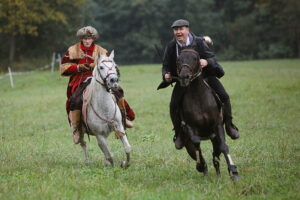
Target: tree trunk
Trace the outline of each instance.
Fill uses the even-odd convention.
[[[11,67],[13,64],[15,56],[15,37],[13,34],[10,39],[10,43],[9,56],[9,66]]]

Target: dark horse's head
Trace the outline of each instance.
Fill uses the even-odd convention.
[[[200,57],[197,51],[196,51],[192,49],[185,49],[183,50],[182,50],[180,55],[178,56],[177,61],[177,69],[178,79],[182,87],[186,87],[197,77],[201,74],[202,69],[200,65]]]

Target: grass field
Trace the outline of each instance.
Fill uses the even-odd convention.
[[[241,177],[240,181],[233,185],[228,175],[226,165],[223,155],[221,159],[221,177],[216,176],[212,163],[212,150],[210,142],[203,142],[202,147],[209,169],[209,174],[206,178],[195,170],[195,163],[188,156],[185,150],[176,150],[172,141],[172,128],[168,112],[168,105],[172,88],[156,91],[161,78],[159,65],[121,66],[121,84],[125,91],[126,98],[135,111],[137,116],[134,129],[128,131],[129,140],[133,148],[131,166],[125,170],[118,167],[104,167],[104,157],[97,145],[95,137],[88,143],[92,163],[85,165],[81,148],[72,143],[72,138],[65,111],[65,90],[69,78],[60,77],[58,73],[36,72],[14,77],[15,88],[11,90],[8,77],[0,79],[0,199],[143,199],[245,199],[300,199],[300,83],[300,60],[271,60],[269,61],[227,62],[220,63],[224,66],[226,74],[221,80],[231,97],[235,122],[241,133],[241,137],[238,141],[227,140],[232,158],[237,166]],[[121,142],[112,135],[109,139],[110,148],[114,152],[115,162],[120,163],[125,156]]]

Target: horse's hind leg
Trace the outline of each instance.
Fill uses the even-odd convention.
[[[131,145],[129,143],[126,135],[125,135],[121,137],[121,140],[124,146],[124,148],[126,155],[126,160],[121,163],[121,167],[126,168],[130,166],[130,159]]]
[[[84,137],[83,136],[81,137],[79,143],[80,141],[80,146],[82,147],[84,154],[85,159],[85,163],[89,163],[90,162],[89,157],[89,155],[87,149],[87,145],[85,141],[84,142]]]
[[[218,135],[220,140],[219,147],[220,152],[222,152],[224,154],[228,168],[228,171],[233,181],[237,181],[239,178],[237,168],[235,164],[233,162],[229,153],[228,147],[225,141],[225,136],[224,129],[222,125],[219,125],[218,128]]]
[[[98,141],[98,145],[104,154],[105,158],[105,164],[109,165],[114,166],[114,163],[112,154],[109,150],[106,139],[104,136],[100,135],[96,135],[97,141]]]

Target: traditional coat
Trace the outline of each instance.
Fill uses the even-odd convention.
[[[70,98],[74,92],[78,85],[85,81],[88,77],[92,76],[92,72],[91,71],[83,72],[78,72],[78,64],[83,64],[87,63],[89,64],[93,63],[96,64],[98,59],[99,54],[107,54],[107,50],[98,45],[94,44],[94,43],[88,48],[84,47],[84,45],[80,42],[68,48],[68,50],[65,55],[62,59],[60,68],[60,72],[62,76],[70,76],[69,82],[67,88],[67,96],[66,109],[68,114],[69,112]],[[94,60],[85,56],[83,55],[87,55],[90,56],[94,58]]]

